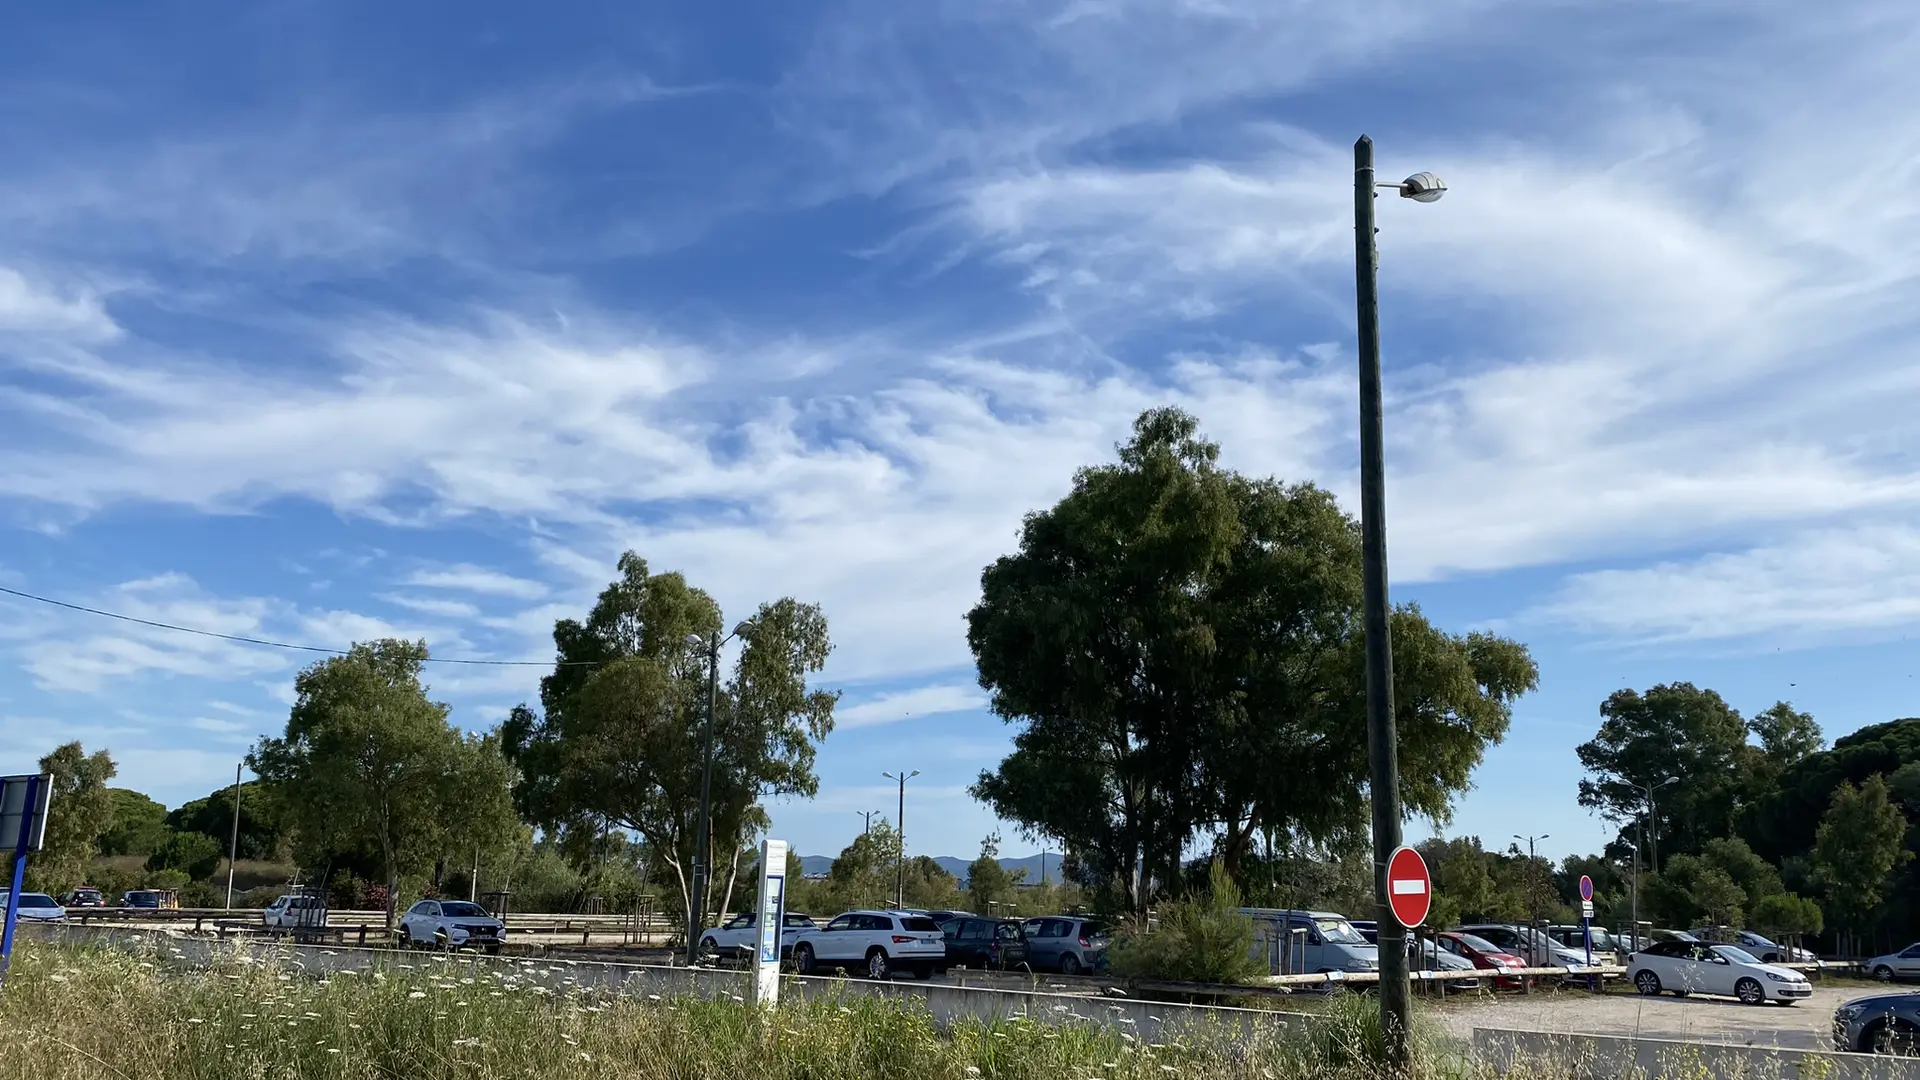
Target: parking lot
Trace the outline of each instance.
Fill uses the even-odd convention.
[[[1475,1028],[1521,1029],[1547,1033],[1568,1033],[1674,1039],[1800,1049],[1830,1050],[1829,1032],[1833,1010],[1847,1000],[1887,992],[1883,989],[1855,984],[1816,987],[1812,998],[1790,1007],[1776,1004],[1749,1007],[1733,1000],[1696,996],[1683,999],[1670,996],[1648,997],[1627,991],[1598,995],[1577,991],[1527,995],[1504,995],[1493,1001],[1483,999],[1435,1007],[1434,1012],[1454,1034],[1466,1039]]]

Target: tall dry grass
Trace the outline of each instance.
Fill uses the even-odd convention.
[[[578,988],[564,966],[492,964],[460,958],[421,960],[375,973],[314,978],[293,967],[233,960],[191,969],[165,954],[23,943],[0,1004],[0,1034],[8,1075],[44,1080],[290,1080],[364,1078],[507,1080],[922,1080],[1167,1080],[1183,1076],[1211,1080],[1372,1080],[1382,1075],[1374,1060],[1373,1011],[1361,1000],[1335,1008],[1309,1033],[1258,1040],[1190,1036],[1182,1045],[1150,1046],[1131,1036],[1088,1025],[1057,1027],[1025,1020],[938,1030],[924,1008],[858,995],[760,1010],[732,1001],[613,996]],[[1413,1078],[1482,1080],[1481,1075],[1447,1046],[1424,1043]]]

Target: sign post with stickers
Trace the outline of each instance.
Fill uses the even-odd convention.
[[[43,844],[52,790],[52,777],[47,775],[0,776],[0,850],[11,850],[13,857],[12,873],[6,899],[4,926],[0,931],[0,986],[4,986],[12,951],[28,853],[40,850]]]
[[[1593,965],[1592,948],[1591,921],[1594,914],[1593,900],[1594,886],[1590,876],[1584,875],[1579,879],[1579,893],[1582,904],[1583,934],[1587,966]]]
[[[786,868],[788,845],[784,841],[767,839],[762,842],[760,860],[761,871],[757,902],[757,939],[753,967],[753,988],[755,1002],[769,1006],[777,1005],[781,960],[781,943],[785,913]]]

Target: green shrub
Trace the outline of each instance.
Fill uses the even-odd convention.
[[[1164,904],[1159,909],[1157,928],[1133,919],[1122,925],[1109,949],[1113,973],[1126,978],[1223,984],[1243,983],[1267,971],[1254,951],[1256,939],[1252,920],[1238,912],[1243,902],[1238,888],[1217,862],[1210,869],[1208,890],[1194,897]]]
[[[150,871],[175,870],[184,872],[189,880],[203,880],[209,878],[220,864],[222,857],[220,845],[210,837],[196,832],[175,832],[146,861],[146,869]]]

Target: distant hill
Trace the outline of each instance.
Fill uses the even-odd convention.
[[[1025,872],[1024,881],[1031,884],[1040,883],[1042,854],[1037,853],[1029,856],[1018,858],[1001,857],[997,862],[1010,873]],[[968,882],[971,859],[948,856],[934,858],[936,863],[959,880],[963,886]],[[830,871],[834,857],[822,855],[801,856],[802,872],[809,876],[824,875]],[[1059,881],[1061,857],[1058,853],[1045,853],[1047,880],[1055,883]]]

